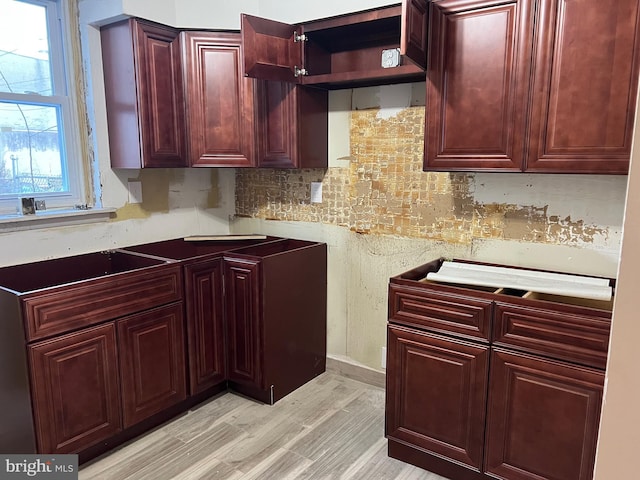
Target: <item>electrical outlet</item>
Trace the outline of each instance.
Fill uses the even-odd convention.
[[[387,349],[386,347],[382,347],[381,350],[381,367],[384,369],[386,369],[387,354]]]

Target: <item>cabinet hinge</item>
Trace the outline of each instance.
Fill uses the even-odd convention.
[[[306,76],[309,74],[307,70],[304,68],[300,68],[296,65],[295,67],[294,65],[294,77],[305,76]]]
[[[308,36],[305,34],[299,34],[296,32],[294,32],[293,36],[294,42],[301,42],[308,41]]]

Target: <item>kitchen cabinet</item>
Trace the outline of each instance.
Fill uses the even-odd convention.
[[[594,2],[539,0],[484,1],[434,0],[430,5],[430,38],[429,45],[424,169],[438,171],[510,171],[572,173],[626,174],[628,170],[639,68],[638,64],[640,13],[637,0]]]
[[[593,300],[507,288],[498,288],[436,282],[426,278],[427,273],[438,271],[444,260],[439,259],[390,279],[387,369],[386,434],[389,440],[389,455],[455,480],[500,478],[510,480],[549,478],[564,480],[592,479],[613,300]]]
[[[137,19],[129,19],[101,27],[101,36],[111,163],[113,168],[187,167],[188,163],[187,153],[181,49],[179,31],[169,27]]]
[[[258,166],[266,168],[328,168],[328,91],[316,89],[285,82],[265,80],[256,80],[257,98],[257,113],[256,136],[258,147]]]
[[[242,64],[240,34],[235,33],[188,31],[181,33],[184,51],[185,79],[185,92],[190,166],[255,167],[255,150],[254,141],[255,135],[254,80],[242,76]]]
[[[324,371],[326,363],[326,292],[327,272],[325,244],[302,240],[265,237],[261,239],[234,241],[188,241],[177,239],[128,247],[130,251],[178,261],[183,267],[189,367],[189,394],[200,398],[229,388],[266,403],[273,403]]]
[[[224,255],[225,311],[227,316],[229,368],[228,372],[230,388],[260,401],[272,404],[325,370],[326,360],[326,260],[326,244],[290,239],[238,249]]]
[[[189,395],[205,398],[227,388],[227,324],[224,307],[224,273],[223,256],[226,252],[245,247],[279,240],[279,238],[266,236],[262,238],[240,240],[192,241],[175,239],[127,247],[126,250],[161,258],[174,260],[180,263],[184,280],[184,297],[186,317],[189,388]]]
[[[244,50],[244,72],[250,77],[304,84],[329,89],[424,80],[424,73],[427,26],[427,2],[423,0],[404,0],[404,4],[292,25],[243,14],[241,20],[241,28]],[[386,49],[392,56],[401,53],[403,59],[390,63],[388,68],[382,67],[383,53]]]
[[[0,441],[0,451],[20,453],[79,453],[83,459],[88,451],[110,445],[114,438],[125,439],[134,423],[180,401],[181,395],[170,396],[166,387],[169,382],[184,393],[184,359],[180,365],[182,342],[182,278],[179,265],[166,260],[122,251],[109,251],[0,268],[0,303],[3,313],[3,333],[0,337],[2,364],[0,389],[9,400],[0,414],[3,431]],[[166,358],[167,352],[174,354],[171,361],[160,361],[158,357]],[[123,402],[132,409],[123,411]]]

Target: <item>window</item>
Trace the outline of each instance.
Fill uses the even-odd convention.
[[[65,63],[72,55],[65,55],[65,45],[69,43],[65,37],[72,29],[65,26],[66,18],[59,0],[0,0],[0,104],[0,214],[16,213],[21,197],[30,197],[45,201],[46,208],[72,208],[75,204],[87,203],[83,183],[82,157],[78,143],[79,133],[76,104],[74,100],[75,86],[68,81],[74,77],[72,63]]]

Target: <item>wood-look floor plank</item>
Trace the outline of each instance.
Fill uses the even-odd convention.
[[[79,476],[80,480],[328,480],[447,480],[439,476],[388,457],[384,435],[384,390],[328,371],[270,407],[232,393],[219,396],[132,442],[82,467]]]

